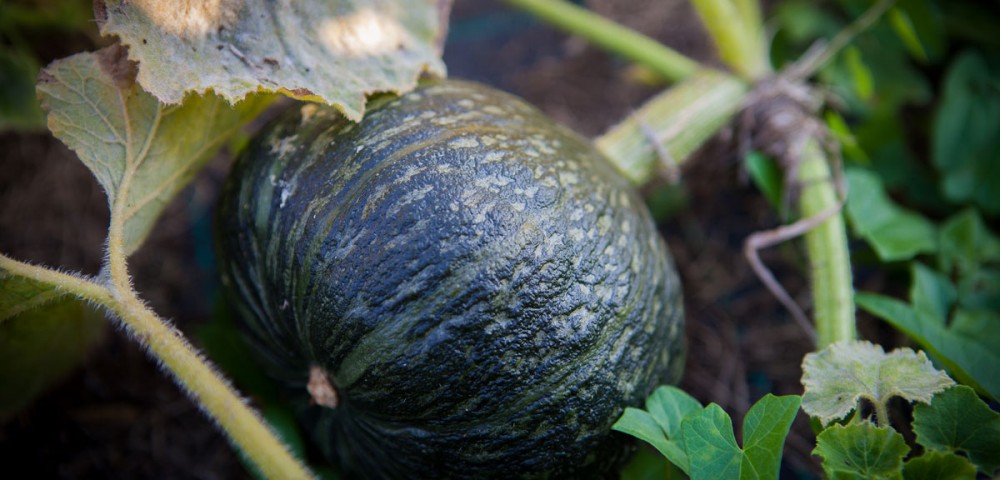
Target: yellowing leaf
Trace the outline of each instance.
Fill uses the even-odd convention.
[[[411,90],[422,71],[444,76],[444,66],[439,57],[449,2],[434,0],[363,1],[355,0],[278,2],[266,0],[106,0],[97,13],[102,33],[116,35],[131,48],[130,58],[139,62],[138,83],[164,103],[179,103],[189,91],[202,93],[211,90],[232,102],[256,91],[279,91],[302,99],[317,100],[334,105],[352,120],[360,120],[364,110],[366,93],[393,91],[399,94]]]
[[[804,359],[802,382],[805,388],[802,398],[802,409],[812,416],[819,418],[825,424],[844,417],[856,408],[860,399],[864,398],[876,404],[884,405],[891,397],[898,396],[910,401],[928,403],[935,393],[955,384],[946,374],[936,369],[922,352],[916,352],[907,348],[900,348],[886,354],[882,347],[865,341],[835,343],[820,351],[808,354]]]
[[[268,97],[256,95],[233,107],[216,95],[187,96],[181,105],[166,106],[134,84],[135,64],[128,61],[124,47],[116,45],[96,52],[79,54],[53,63],[42,71],[37,89],[52,133],[71,148],[95,175],[109,197],[112,215],[124,220],[125,249],[128,254],[136,250],[167,203],[219,149],[240,126],[257,115],[269,101]]]

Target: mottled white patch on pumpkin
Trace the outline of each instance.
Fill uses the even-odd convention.
[[[272,139],[269,145],[271,154],[277,154],[278,157],[283,159],[287,154],[295,152],[297,148],[296,143],[297,135],[293,135],[279,139]]]
[[[579,176],[575,173],[567,171],[560,171],[559,174],[559,182],[563,185],[573,185],[579,182]]]
[[[452,149],[469,148],[475,148],[480,146],[479,142],[476,138],[468,137],[460,137],[449,142],[448,147]]]

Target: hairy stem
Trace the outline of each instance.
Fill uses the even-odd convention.
[[[843,340],[854,340],[856,336],[852,276],[845,224],[842,213],[833,216],[806,233],[805,238],[810,265],[810,276],[814,305],[814,318],[817,334],[817,345],[820,349],[832,343]],[[805,218],[815,216],[840,205],[832,174],[824,151],[815,140],[810,140],[805,146],[798,173],[798,180],[804,186],[799,201],[801,216]]]
[[[726,124],[741,107],[749,87],[745,83],[727,74],[707,69],[698,72],[688,79],[651,99],[637,111],[596,139],[595,144],[612,162],[624,176],[637,185],[647,182],[659,171],[677,167],[700,146]]]
[[[737,73],[747,79],[761,78],[771,72],[759,14],[754,15],[754,9],[747,4],[753,0],[740,0],[739,5],[732,0],[692,0],[692,3],[718,48],[720,58]]]
[[[256,412],[245,403],[232,387],[186,340],[180,332],[158,317],[140,301],[131,288],[116,293],[116,299],[108,307],[118,315],[128,331],[160,361],[199,406],[221,426],[234,444],[239,447],[267,478],[290,478],[301,479],[314,478],[310,471],[295,458]]]
[[[106,306],[116,313],[129,333],[155,357],[173,376],[175,380],[207,414],[220,425],[230,439],[267,478],[283,478],[306,479],[315,477],[289,450],[256,412],[244,402],[233,387],[184,337],[180,332],[145,306],[133,288],[127,270],[127,254],[124,231],[126,218],[124,214],[130,183],[126,181],[119,186],[118,194],[112,207],[107,246],[108,252],[106,269],[109,273],[109,289],[113,298]],[[124,178],[132,178],[127,168]]]
[[[668,80],[675,81],[683,79],[692,74],[701,67],[698,63],[650,38],[637,32],[563,0],[506,0],[509,4],[538,16],[546,22],[570,33],[582,37],[600,47],[634,61],[656,72]]]
[[[0,254],[0,271],[5,271],[17,276],[33,280],[44,284],[53,286],[62,293],[73,295],[86,301],[103,305],[107,305],[113,301],[111,294],[104,286],[96,282],[79,276],[21,262]]]

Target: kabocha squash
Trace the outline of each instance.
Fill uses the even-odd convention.
[[[599,477],[621,464],[629,449],[625,436],[609,430],[626,406],[638,404],[658,384],[676,381],[683,365],[681,290],[667,250],[639,197],[588,142],[515,97],[472,83],[443,80],[398,98],[382,98],[358,126],[343,120],[331,108],[308,104],[294,108],[263,131],[237,162],[220,199],[218,247],[224,286],[237,305],[247,337],[270,374],[286,383],[302,401],[302,420],[321,450],[349,476],[366,478],[523,477],[576,478]]]

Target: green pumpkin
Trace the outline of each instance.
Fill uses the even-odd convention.
[[[402,97],[382,98],[357,126],[344,120],[331,108],[309,104],[294,107],[259,135],[235,165],[220,202],[218,246],[224,284],[242,316],[242,326],[261,364],[303,401],[302,421],[318,446],[350,478],[599,478],[621,465],[631,448],[628,438],[609,429],[627,406],[637,406],[657,385],[677,381],[683,362],[681,289],[669,254],[639,196],[588,141],[557,125],[520,99],[470,82],[444,81],[425,85]]]

